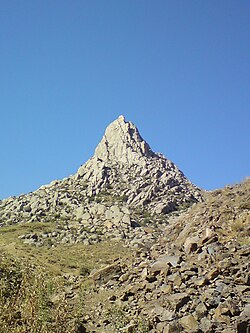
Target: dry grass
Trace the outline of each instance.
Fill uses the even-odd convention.
[[[29,332],[36,333],[71,333],[75,332],[76,327],[79,323],[80,319],[76,314],[76,309],[73,310],[68,304],[65,296],[63,280],[57,277],[52,276],[40,268],[25,262],[14,259],[8,255],[1,255],[0,260],[0,329],[1,333],[25,333]]]
[[[118,258],[122,258],[128,256],[128,252],[126,248],[123,247],[121,243],[115,242],[104,242],[92,245],[74,244],[70,245],[60,244],[54,248],[50,247],[37,247],[25,244],[17,236],[31,232],[39,232],[52,229],[54,224],[42,223],[27,223],[18,225],[6,227],[0,229],[0,250],[10,254],[16,257],[39,265],[46,268],[49,272],[57,274],[67,273],[78,274],[85,269],[90,272],[93,268],[98,268],[113,261]]]
[[[81,291],[91,289],[91,283],[88,279],[88,273],[94,269],[97,269],[112,263],[118,259],[129,258],[130,254],[120,243],[112,242],[106,242],[90,245],[77,244],[69,245],[62,244],[55,247],[37,247],[25,244],[17,237],[25,233],[43,231],[54,228],[54,224],[30,224],[26,223],[0,229],[0,270],[0,333],[12,333],[69,333],[77,332],[76,328],[84,314],[85,294]],[[63,277],[65,275],[78,278],[78,284],[74,286],[74,292],[77,297],[68,301],[65,296],[67,288],[73,283]],[[96,302],[90,296],[90,301]]]

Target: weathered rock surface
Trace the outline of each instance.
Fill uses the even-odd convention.
[[[158,213],[168,213],[176,209],[181,205],[194,202],[201,200],[201,193],[198,188],[191,184],[181,171],[170,161],[160,154],[154,153],[146,142],[141,137],[137,128],[130,122],[126,122],[123,116],[121,116],[108,126],[103,138],[97,147],[94,156],[84,165],[77,171],[76,178],[91,183],[91,189],[93,193],[97,193],[102,189],[111,187],[116,195],[125,197],[128,205],[144,207]]]

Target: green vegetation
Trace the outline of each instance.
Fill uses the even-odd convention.
[[[56,226],[56,224],[51,222],[52,223],[46,222],[32,222],[30,223],[21,223],[9,226],[3,227],[0,230],[0,235],[5,234],[14,234],[15,236],[19,236],[24,233],[43,232],[51,232],[55,230]]]
[[[7,333],[78,333],[85,332],[84,325],[89,325],[90,331],[95,324],[95,320],[102,312],[102,320],[93,330],[98,333],[115,333],[119,332],[146,333],[150,331],[148,320],[142,317],[142,312],[136,312],[129,306],[118,302],[112,303],[113,300],[119,300],[123,294],[120,290],[113,287],[119,276],[120,272],[125,275],[128,268],[133,267],[133,252],[123,247],[122,243],[109,241],[91,245],[77,244],[57,244],[55,248],[48,237],[46,246],[40,247],[26,244],[18,237],[24,234],[36,234],[51,233],[60,229],[67,231],[69,226],[72,234],[77,230],[69,219],[64,219],[55,213],[48,218],[50,222],[43,222],[21,223],[0,228],[0,333]],[[220,242],[225,243],[236,239],[241,245],[249,244],[249,186],[246,182],[238,186],[215,191],[205,194],[207,200],[194,206],[185,212],[182,219],[177,220],[170,236],[174,239],[174,234],[178,237],[185,228],[186,224],[190,222],[190,228],[181,236],[185,239],[201,226],[213,228],[218,236]],[[180,210],[167,215],[161,214],[155,214],[144,208],[137,208],[132,211],[132,222],[145,227],[157,223],[153,233],[157,232],[157,224],[167,224],[170,217],[180,213]],[[98,202],[117,203],[127,200],[125,196],[117,196],[108,188],[92,198]],[[104,278],[95,278],[94,275],[104,271]],[[188,202],[179,208],[186,209],[193,202]],[[111,276],[107,273],[114,265],[115,269]],[[150,232],[149,228],[144,229]],[[105,327],[101,327],[103,322]]]
[[[233,186],[228,186],[223,189],[216,190],[211,192],[204,192],[204,200],[203,202],[193,206],[190,211],[188,211],[180,227],[183,228],[186,220],[193,221],[192,228],[189,228],[189,235],[200,225],[212,226],[215,230],[219,237],[219,241],[222,243],[226,243],[229,241],[236,241],[242,245],[249,245],[250,243],[249,215],[250,189],[250,178],[241,183]]]

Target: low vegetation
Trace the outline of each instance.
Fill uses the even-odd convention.
[[[23,234],[53,231],[57,224],[51,223],[44,223],[38,222],[36,223],[30,223],[18,224],[11,226],[0,228],[0,250],[13,256],[36,264],[47,269],[51,273],[59,275],[65,273],[78,274],[84,271],[91,271],[111,262],[115,259],[129,255],[127,249],[122,246],[119,242],[104,242],[92,245],[74,244],[71,245],[59,244],[55,247],[45,246],[42,248],[26,244],[20,239],[17,238]]]
[[[68,333],[75,332],[80,323],[80,311],[79,304],[75,304],[74,310],[67,301],[65,295],[63,278],[53,276],[41,268],[26,262],[15,259],[8,255],[1,255],[0,260],[0,331],[3,333],[15,332],[22,333],[30,332],[37,333]]]
[[[33,245],[24,244],[18,237],[24,233],[30,232],[53,231],[54,223],[24,223],[0,229],[0,333],[12,333],[62,333],[85,332],[82,325],[82,319],[84,315],[84,290],[89,287],[88,277],[91,271],[105,266],[120,258],[130,257],[126,250],[121,244],[114,242],[106,242],[85,246],[81,244],[64,245],[60,243],[56,248],[46,247],[37,247]],[[67,292],[74,287],[74,294],[79,296],[73,299],[67,297]]]

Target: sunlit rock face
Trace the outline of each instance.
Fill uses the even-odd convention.
[[[189,181],[176,165],[162,155],[153,152],[149,145],[141,136],[136,126],[132,123],[125,120],[124,116],[120,116],[108,126],[102,139],[96,148],[94,156],[77,171],[76,178],[92,183],[91,187],[94,192],[98,191],[104,187],[112,187],[120,195],[127,195],[129,205],[149,206],[156,212],[167,213],[175,209],[178,204],[189,202],[195,202],[201,200],[200,190]]]
[[[117,119],[108,126],[103,137],[101,141],[98,145],[95,151],[95,157],[104,161],[115,161],[126,164],[130,165],[131,164],[138,163],[141,157],[150,157],[155,156],[151,149],[149,145],[143,140],[137,128],[130,122],[126,122],[124,116],[119,116],[119,118]]]

